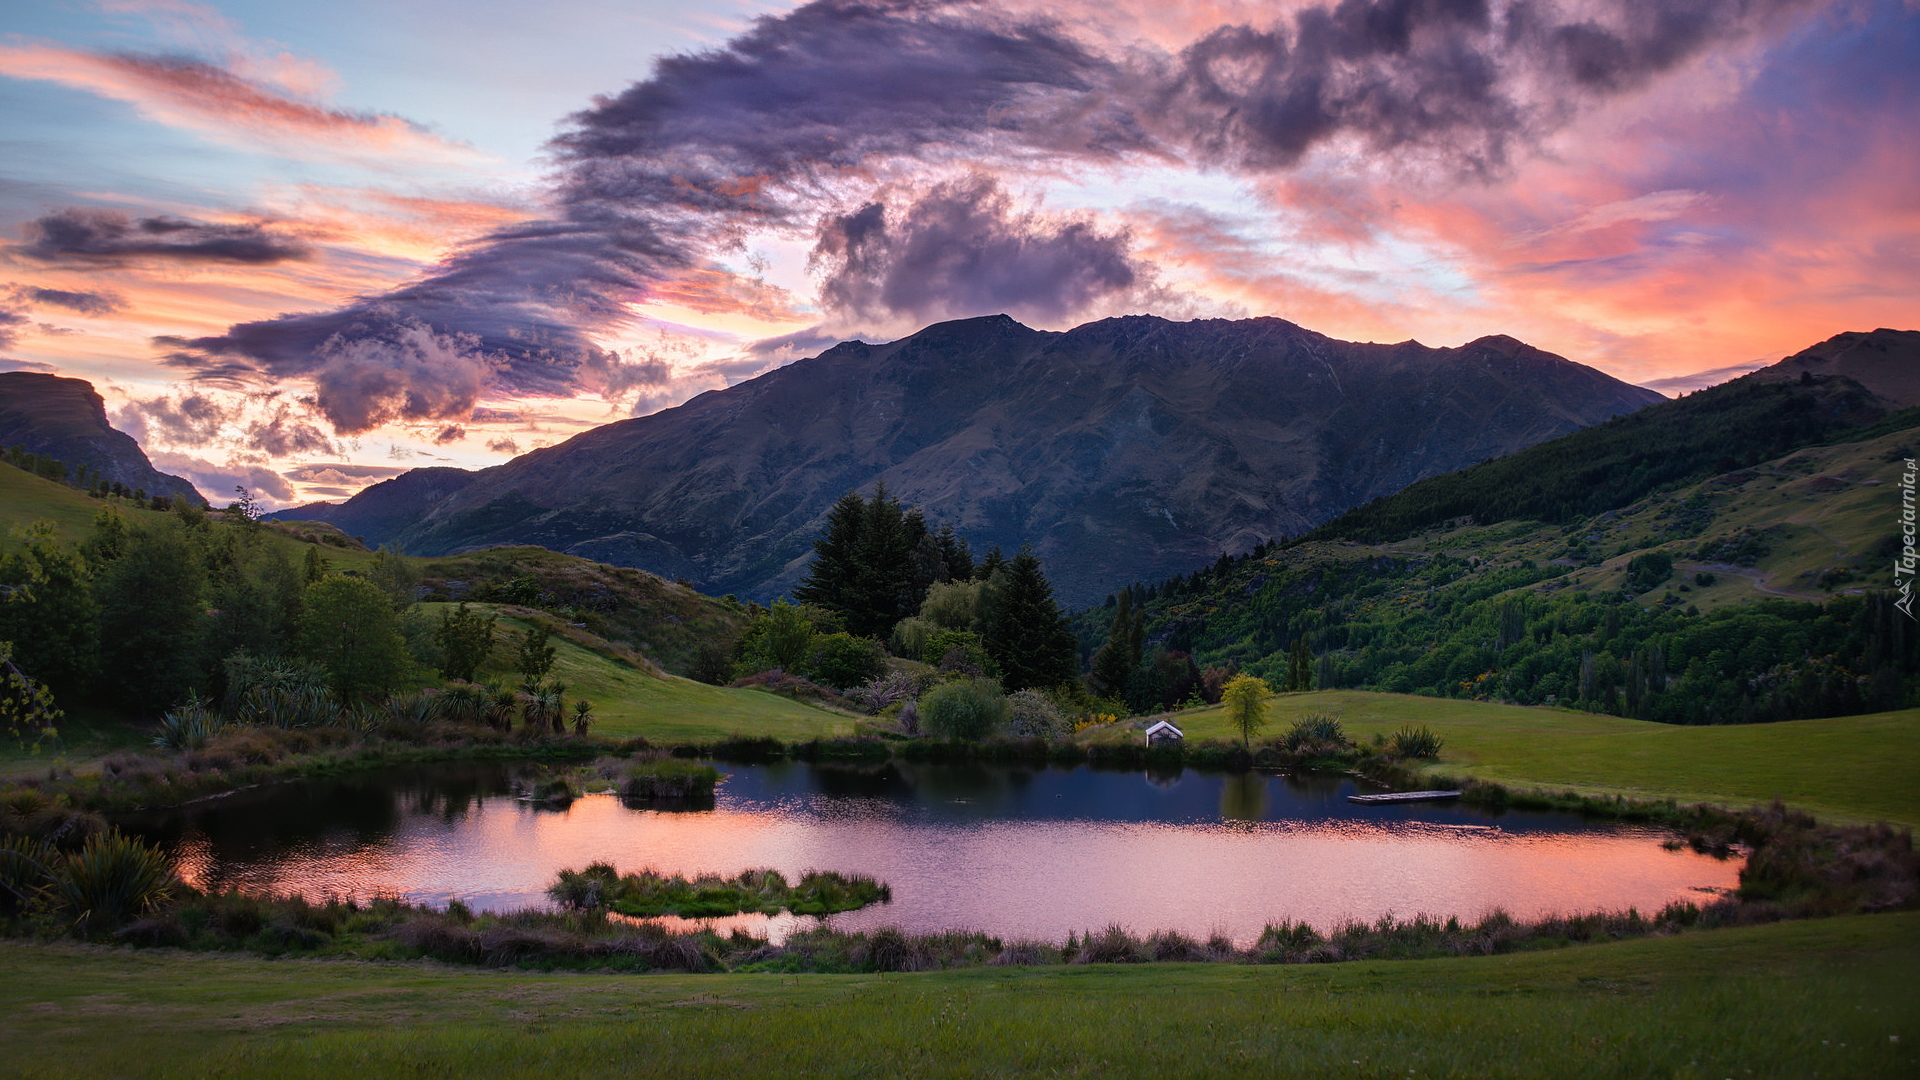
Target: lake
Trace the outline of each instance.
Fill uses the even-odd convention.
[[[512,799],[509,783],[525,766],[452,764],[386,769],[337,778],[272,785],[168,811],[129,816],[121,824],[166,846],[188,883],[309,896],[394,894],[437,905],[455,897],[477,909],[503,910],[540,905],[557,870],[603,859],[625,870],[725,874],[767,865],[794,879],[809,868],[869,874],[891,885],[893,902],[831,917],[844,930],[893,925],[912,931],[971,928],[1011,939],[1065,940],[1066,934],[1118,924],[1138,932],[1223,933],[1246,945],[1270,922],[1305,921],[1324,931],[1348,920],[1420,914],[1473,918],[1499,907],[1520,918],[1633,907],[1649,913],[1674,900],[1706,901],[1736,884],[1740,862],[1662,848],[1662,831],[1548,813],[1490,813],[1450,804],[1360,806],[1344,799],[1362,788],[1341,776],[1183,771],[1161,774],[1096,769],[905,763],[852,767],[785,762],[767,765],[720,764],[727,775],[710,810],[632,808],[613,796],[590,796],[556,810]],[[711,921],[779,938],[813,919],[756,916]]]

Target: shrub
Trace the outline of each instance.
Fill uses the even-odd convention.
[[[997,673],[997,667],[987,651],[980,635],[972,631],[950,630],[937,630],[927,635],[921,654],[921,659],[936,666],[941,672],[958,673],[977,677]]]
[[[847,699],[870,713],[878,713],[893,705],[913,700],[926,690],[931,682],[931,676],[903,671],[887,671],[846,692]]]
[[[810,680],[841,690],[862,685],[886,673],[885,650],[876,640],[855,637],[846,631],[817,637],[803,671]]]
[[[1296,752],[1307,750],[1334,750],[1352,747],[1351,740],[1346,736],[1340,716],[1337,712],[1325,711],[1308,713],[1299,717],[1280,740],[1286,750]]]
[[[93,837],[79,851],[69,854],[57,868],[52,889],[76,922],[90,927],[116,925],[167,900],[176,882],[167,858],[156,848],[113,830]]]
[[[41,840],[20,836],[0,836],[0,913],[11,914],[30,906],[48,891],[54,882],[53,868],[59,857],[51,844]]]
[[[719,772],[709,765],[672,758],[663,758],[628,767],[617,789],[621,797],[633,800],[711,798],[719,779]]]
[[[920,725],[929,733],[942,738],[976,740],[983,739],[1006,724],[1010,710],[1006,697],[998,685],[991,680],[979,678],[949,683],[933,689],[921,698],[919,704]]]
[[[1051,739],[1064,737],[1072,732],[1073,726],[1067,715],[1042,693],[1034,690],[1022,690],[1008,697],[1009,715],[1009,731],[1014,737]]]
[[[440,716],[451,722],[464,725],[478,725],[488,723],[492,692],[488,687],[468,682],[456,682],[441,692],[437,700]]]
[[[210,738],[226,726],[227,722],[219,713],[212,709],[209,702],[196,694],[191,694],[181,705],[163,715],[157,732],[152,741],[154,745],[173,750],[199,749]]]
[[[1627,587],[1634,592],[1644,592],[1656,587],[1671,576],[1673,565],[1672,557],[1666,553],[1654,551],[1633,557],[1627,564]]]
[[[1445,741],[1424,724],[1420,725],[1406,725],[1391,734],[1386,741],[1387,751],[1392,757],[1424,759],[1436,758]]]

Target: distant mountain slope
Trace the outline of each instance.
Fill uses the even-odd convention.
[[[1647,494],[1752,465],[1863,427],[1916,403],[1909,390],[1920,385],[1920,332],[1877,330],[1870,334],[1844,333],[1762,370],[1463,471],[1429,479],[1337,518],[1313,532],[1313,538],[1387,542],[1461,518],[1485,524],[1516,518],[1565,523],[1633,503]]]
[[[396,477],[369,486],[342,503],[321,502],[303,505],[265,515],[270,519],[285,521],[321,521],[334,525],[350,536],[363,537],[370,543],[377,545],[393,537],[418,519],[423,509],[463,489],[476,475],[473,471],[448,467],[429,467],[411,470]]]
[[[1771,382],[1798,380],[1805,372],[1813,377],[1840,376],[1853,380],[1884,400],[1906,407],[1920,406],[1920,331],[1881,328],[1870,333],[1852,332],[1841,334],[1752,374],[1755,380]]]
[[[187,479],[157,471],[133,438],[109,426],[102,399],[87,381],[33,372],[0,372],[0,447],[23,446],[28,452],[62,461],[72,469],[83,465],[100,471],[105,478],[148,493],[190,496],[199,502],[205,500]]]
[[[981,546],[1033,542],[1067,603],[1089,602],[1117,583],[1184,571],[1272,537],[1295,534],[1411,482],[1519,449],[1660,400],[1659,395],[1501,336],[1449,349],[1340,342],[1278,319],[1180,322],[1141,316],[1101,321],[1056,334],[997,316],[940,324],[888,345],[846,342],[815,357],[651,416],[611,424],[484,471],[392,537],[421,555],[521,542],[694,580],[705,590],[766,598],[797,581],[826,508],[843,493],[880,483]]]

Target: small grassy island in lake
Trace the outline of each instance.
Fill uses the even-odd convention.
[[[744,913],[822,915],[854,910],[891,899],[890,887],[867,876],[811,871],[791,886],[776,869],[748,870],[731,879],[706,874],[690,880],[677,876],[664,876],[650,869],[622,876],[611,864],[595,862],[581,871],[562,870],[548,893],[557,903],[574,910],[606,909],[632,918],[670,915],[688,918],[724,917]]]

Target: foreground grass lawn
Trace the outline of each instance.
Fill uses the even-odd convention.
[[[1437,771],[1480,778],[1518,787],[1572,788],[1586,792],[1743,806],[1777,799],[1825,818],[1920,825],[1920,791],[1910,781],[1920,770],[1920,709],[1851,717],[1749,725],[1681,727],[1559,709],[1525,707],[1357,691],[1326,691],[1280,695],[1270,705],[1267,735],[1279,734],[1304,712],[1338,710],[1349,733],[1357,737],[1389,732],[1405,724],[1427,724],[1446,739]],[[1190,738],[1235,738],[1220,708],[1183,712],[1177,720]]]
[[[0,1072],[25,1077],[520,1077],[963,1076],[1642,1077],[1902,1077],[1920,1075],[1920,998],[1911,993],[1910,973],[1920,969],[1920,913],[1787,924],[1501,957],[1271,968],[1191,965],[998,969],[892,976],[582,976],[116,950],[0,942]]]

